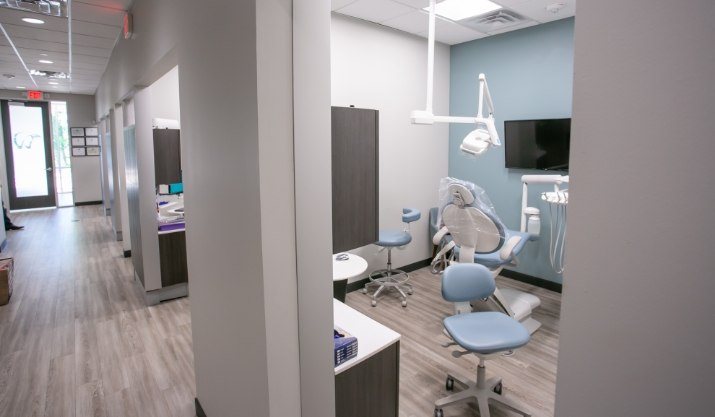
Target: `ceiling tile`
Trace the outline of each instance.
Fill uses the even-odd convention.
[[[121,29],[120,27],[106,25],[89,22],[73,20],[72,27],[73,34],[80,34],[111,39],[115,39],[119,36]]]
[[[72,15],[73,21],[85,21],[114,26],[121,27],[123,23],[124,11],[116,9],[108,8],[97,5],[78,2],[72,2]]]
[[[424,13],[424,12],[416,10],[412,12],[383,22],[383,24],[409,33],[417,33],[424,32],[428,25],[428,14]]]
[[[436,22],[436,34],[435,36],[437,41],[451,45],[453,45],[481,38],[488,36],[488,35],[465,27],[453,22],[438,18]],[[427,37],[427,30],[425,30],[419,34],[420,36]]]
[[[413,8],[388,0],[359,0],[339,10],[340,13],[366,20],[379,23],[413,12]]]
[[[561,1],[559,2],[565,4],[565,7],[561,9],[557,14],[546,10],[546,6],[558,2],[553,0],[532,0],[527,2],[518,4],[510,8],[518,13],[542,23],[548,22],[574,16],[576,4],[575,0]]]

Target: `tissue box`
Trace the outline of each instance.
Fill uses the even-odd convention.
[[[358,342],[357,338],[350,335],[350,334],[339,328],[334,328],[334,362],[336,367],[349,360],[357,356],[358,350]]]
[[[14,263],[13,258],[8,258],[4,259],[0,259],[0,305],[6,305],[9,301],[12,294],[13,287],[14,273]]]

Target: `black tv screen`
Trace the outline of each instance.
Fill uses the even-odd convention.
[[[550,170],[568,170],[569,162],[570,132],[571,118],[564,119],[521,120],[505,121],[505,142],[506,168]]]

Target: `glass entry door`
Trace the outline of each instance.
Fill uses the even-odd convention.
[[[5,152],[10,200],[8,208],[14,210],[47,207],[52,207],[56,206],[49,119],[48,102],[23,102],[2,100],[1,106],[5,148]]]

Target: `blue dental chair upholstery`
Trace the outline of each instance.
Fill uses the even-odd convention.
[[[476,398],[478,404],[480,417],[490,417],[489,400],[494,401],[513,411],[525,416],[530,416],[520,405],[502,395],[502,382],[500,378],[486,379],[485,360],[497,355],[510,353],[528,343],[530,339],[529,331],[519,322],[503,313],[490,311],[459,314],[444,319],[443,324],[454,343],[466,351],[457,351],[455,356],[474,353],[479,359],[476,382],[465,381],[448,374],[446,385],[447,390],[454,390],[454,383],[458,382],[465,389],[435,402],[435,417],[443,417],[443,407]],[[442,294],[444,299],[453,302],[463,302],[475,299],[484,299],[492,295],[496,288],[495,282],[491,272],[484,265],[463,263],[447,266],[442,278]]]
[[[412,237],[409,231],[409,224],[420,219],[421,215],[420,211],[414,208],[402,208],[402,221],[407,226],[402,230],[379,230],[379,240],[374,244],[388,250],[387,268],[381,270],[375,271],[369,275],[370,282],[366,284],[362,291],[367,294],[369,287],[378,287],[372,295],[371,305],[376,307],[378,296],[386,289],[393,289],[399,292],[401,296],[403,308],[407,305],[407,294],[412,294],[413,290],[411,285],[407,282],[410,276],[404,271],[392,268],[391,255],[393,248],[401,247],[405,246],[411,242]]]
[[[463,181],[447,178],[441,186],[444,190],[440,209],[430,211],[430,229],[435,232],[432,242],[440,247],[432,263],[433,273],[455,262],[481,264],[488,268],[495,278],[506,265],[516,265],[518,256],[529,241],[536,238],[528,233],[510,230],[499,220],[485,192],[473,184]],[[531,317],[532,311],[540,305],[540,299],[532,294],[509,288],[495,290],[489,302],[478,301],[455,303],[456,312],[464,312],[484,308],[502,311],[524,324],[531,334],[542,325]]]

